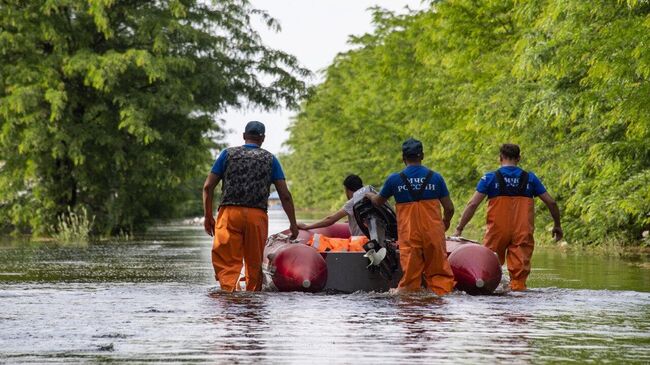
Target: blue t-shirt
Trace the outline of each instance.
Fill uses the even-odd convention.
[[[224,149],[217,158],[211,170],[211,172],[217,175],[221,176],[225,173],[226,163],[228,155],[228,150]],[[285,176],[283,172],[282,168],[279,162],[275,156],[273,156],[272,165],[272,181],[281,180],[285,180]],[[255,144],[244,144],[243,146],[247,148],[259,148],[259,146]]]
[[[380,192],[381,196],[387,199],[394,195],[396,203],[408,203],[414,201],[406,185],[402,179],[399,173],[393,173],[386,180]],[[427,184],[422,195],[422,200],[426,200],[439,199],[450,195],[445,182],[442,176],[438,173],[434,172],[430,179],[425,183]],[[423,166],[416,166],[412,165],[407,167],[402,171],[407,177],[415,193],[417,193],[421,187],[424,179],[430,170]]]
[[[495,172],[489,172],[483,176],[477,185],[476,190],[477,192],[488,195],[488,199],[499,195],[499,190],[498,183]],[[516,166],[503,166],[499,168],[499,170],[503,176],[505,181],[508,186],[515,187],[519,186],[519,179],[523,170]],[[534,173],[529,172],[528,183],[525,191],[525,195],[532,198],[533,197],[538,196],[546,192],[544,185]]]

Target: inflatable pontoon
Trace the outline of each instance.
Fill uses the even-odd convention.
[[[337,239],[350,239],[350,234],[347,223],[339,223],[328,227],[311,230],[301,230],[296,240],[290,241],[288,230],[273,235],[268,238],[264,252],[263,270],[266,290],[318,292],[325,291],[349,293],[360,291],[384,292],[396,287],[401,277],[396,219],[394,212],[388,205],[378,208],[373,206],[366,198],[354,206],[355,217],[367,239],[362,251],[328,251],[320,252],[313,246],[314,238],[320,236]],[[495,254],[487,248],[473,241],[457,238],[448,238],[446,242],[448,258],[457,282],[456,288],[472,295],[492,294],[501,281],[501,267]]]

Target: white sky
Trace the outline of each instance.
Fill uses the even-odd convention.
[[[347,42],[349,35],[360,35],[372,31],[371,15],[367,8],[377,6],[402,13],[407,5],[412,9],[420,9],[426,6],[419,0],[250,0],[254,8],[267,10],[271,16],[278,20],[282,28],[281,32],[275,33],[265,28],[259,27],[257,29],[266,45],[290,53],[297,57],[302,66],[311,70],[317,76],[310,82],[314,84],[322,80],[318,71],[325,69],[333,60],[337,53],[351,49]],[[296,111],[282,110],[267,112],[256,110],[230,111],[219,116],[226,121],[225,128],[231,132],[226,135],[226,143],[230,146],[241,144],[244,125],[251,120],[260,120],[266,125],[266,139],[263,147],[275,154],[286,149],[281,146],[288,137],[287,127]]]

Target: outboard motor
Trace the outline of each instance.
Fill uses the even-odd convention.
[[[369,240],[363,247],[367,251],[364,256],[368,258],[370,262],[368,266],[369,270],[379,270],[380,275],[387,280],[392,280],[393,275],[399,266],[399,261],[397,255],[397,222],[395,213],[389,205],[385,204],[379,207],[375,207],[369,199],[365,198],[356,203],[353,207],[355,218],[360,228]]]

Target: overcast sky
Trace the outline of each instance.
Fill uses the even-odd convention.
[[[301,64],[317,75],[311,82],[312,84],[321,80],[317,72],[327,67],[338,53],[351,48],[347,43],[349,35],[360,35],[372,31],[371,16],[368,7],[377,6],[404,13],[406,5],[412,9],[419,9],[425,7],[420,0],[251,0],[253,7],[266,10],[279,21],[282,28],[282,32],[276,33],[262,27],[257,27],[266,45],[285,51],[296,56]],[[266,140],[263,147],[275,154],[284,150],[282,144],[288,137],[286,130],[295,111],[281,110],[270,112],[261,112],[257,110],[245,110],[241,111],[230,111],[220,116],[226,120],[225,128],[232,131],[225,139],[229,146],[241,144],[244,126],[250,120],[261,120],[266,126]]]

